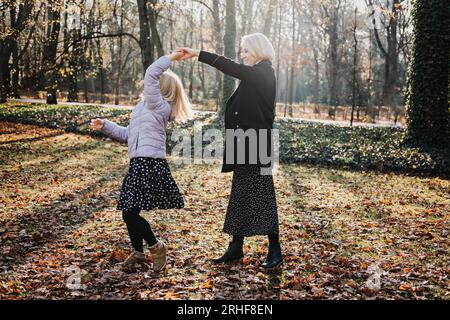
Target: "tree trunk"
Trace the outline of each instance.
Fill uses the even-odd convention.
[[[320,102],[320,70],[319,61],[318,52],[314,47],[313,51],[314,59],[314,102],[315,104],[319,104]]]
[[[277,28],[277,51],[276,62],[277,60],[276,67],[276,77],[277,81],[279,81],[280,73],[280,59],[281,39],[282,26],[281,23],[282,22],[281,15],[281,8],[282,7],[278,6],[277,11],[277,17],[278,21]],[[280,87],[281,86],[277,85],[276,92],[276,97],[277,95],[276,102],[281,101],[280,96]]]
[[[384,104],[392,108],[395,108],[397,104],[397,89],[398,67],[397,35],[397,31],[398,11],[396,7],[399,4],[400,0],[394,0],[392,11],[391,21],[389,25],[388,32],[388,49],[386,65],[389,70],[388,71],[386,76],[384,92]]]
[[[117,64],[117,74],[115,88],[115,99],[114,103],[115,105],[119,105],[120,92],[121,79],[122,75],[122,58],[123,40],[123,36],[119,36],[119,48]],[[123,32],[124,9],[123,4],[123,0],[121,3],[121,9],[119,26],[119,33],[122,34]]]
[[[204,65],[203,63],[199,63],[197,64],[198,68],[198,71],[199,77],[201,84],[203,96],[202,97],[203,99],[207,99],[208,95],[206,90],[205,79],[205,70]],[[200,49],[203,50],[204,48],[203,29],[204,28],[200,28]],[[203,26],[203,14],[201,11],[200,16],[200,25]]]
[[[338,43],[337,20],[337,12],[335,12],[332,17],[332,23],[329,30],[329,39],[330,53],[329,80],[330,100],[329,117],[335,119],[336,109],[338,102],[337,86],[338,76],[338,56],[337,49]]]
[[[48,38],[43,51],[43,66],[45,73],[45,88],[47,92],[47,104],[57,104],[57,98],[56,94],[58,85],[57,81],[58,73],[56,62],[57,47],[60,29],[61,0],[53,0],[48,2],[47,14],[48,18],[47,25],[47,34]]]
[[[338,99],[338,80],[339,68],[338,45],[339,39],[338,28],[341,0],[338,0],[336,5],[333,0],[332,4],[322,3],[322,9],[325,15],[326,26],[325,30],[328,36],[329,40],[328,78],[329,94],[329,103],[330,105],[328,113],[329,118],[335,119],[336,108],[339,102]]]
[[[357,25],[357,8],[355,8],[354,17],[353,33],[354,43],[353,69],[352,88],[352,104],[351,113],[350,126],[353,126],[354,114],[354,113],[356,106],[356,86],[357,64],[358,44],[358,40],[356,35]],[[357,118],[359,119],[359,112]]]
[[[296,23],[295,10],[295,0],[293,0],[292,3],[292,49],[290,62],[291,66],[290,72],[291,71],[290,77],[289,88],[289,104],[288,113],[290,117],[293,117],[293,108],[294,88],[294,77],[296,65],[296,58],[297,56],[295,52],[296,50],[295,32],[296,26],[295,21]]]
[[[5,40],[0,40],[0,97],[0,103],[6,103],[7,99],[10,92],[10,68],[9,61],[11,54],[11,50],[10,46],[9,41]]]
[[[11,40],[12,63],[11,74],[12,86],[11,91],[13,97],[16,98],[20,98],[19,89],[19,60],[18,62],[19,56],[18,40],[15,38]],[[14,28],[14,27],[16,23],[16,9],[15,7],[10,10],[11,27]]]
[[[193,96],[193,91],[194,73],[194,64],[192,60],[189,60],[189,80],[188,95],[191,100],[192,100]],[[192,31],[190,34],[190,46],[193,47],[194,40],[193,36],[194,34]]]
[[[415,33],[413,45],[411,65],[409,75],[407,99],[406,105],[407,113],[407,131],[405,137],[405,142],[412,146],[448,148],[450,141],[450,134],[448,92],[449,77],[450,23],[450,3],[446,0],[414,0],[412,14]]]
[[[151,5],[148,11],[149,15],[149,22],[151,30],[152,39],[154,44],[156,48],[156,51],[159,57],[163,56],[164,54],[163,46],[161,41],[160,38],[157,27],[157,13],[155,9],[155,7],[158,1],[156,0],[151,0]]]
[[[143,73],[145,76],[145,72],[148,66],[154,61],[154,57],[152,47],[152,41],[150,33],[150,26],[148,18],[147,0],[137,0],[138,8],[139,21],[140,33],[140,38],[141,58],[143,69]]]
[[[393,0],[389,24],[386,29],[387,31],[387,50],[383,47],[378,30],[375,27],[374,32],[377,44],[385,60],[385,68],[383,90],[382,96],[383,104],[391,108],[396,105],[397,87],[398,65],[397,35],[398,6],[401,0]],[[372,4],[372,0],[369,0],[369,4]]]
[[[235,0],[226,0],[226,20],[224,40],[224,55],[231,59],[236,59],[236,21]],[[235,80],[232,76],[224,75],[223,92],[223,102],[220,110],[220,114],[224,116],[226,103],[225,102],[232,94],[235,88]]]
[[[288,102],[288,98],[289,90],[288,91],[289,85],[289,66],[290,64],[288,60],[286,60],[286,68],[285,72],[286,76],[285,95],[284,106],[284,117],[288,116],[287,115]]]
[[[79,63],[81,52],[81,30],[77,29],[72,29],[74,30],[69,31],[69,37],[73,42],[72,50],[70,52],[68,60],[69,73],[68,74],[68,86],[69,84],[67,102],[79,102],[78,95],[79,90],[78,87],[78,77]]]
[[[369,63],[368,72],[367,87],[368,97],[367,101],[370,118],[370,119],[373,124],[376,122],[375,119],[375,110],[374,105],[372,99],[372,76],[373,56],[372,51],[373,39],[372,30],[370,30],[369,41]]]
[[[212,11],[213,18],[214,36],[215,49],[216,53],[220,55],[223,54],[223,41],[221,33],[221,24],[219,6],[219,0],[213,0]],[[216,101],[218,111],[222,104],[220,93],[222,92],[223,80],[223,76],[220,71],[216,69],[215,71],[216,81],[216,88],[214,94]]]
[[[12,39],[17,39],[21,31],[23,31],[30,16],[34,5],[34,1],[28,0],[24,0],[19,7],[19,11],[17,13],[17,17],[15,20],[15,24],[11,31],[12,31],[8,36],[0,38],[0,103],[3,103],[7,101],[8,94],[10,93],[10,66],[9,62],[12,52],[12,47],[11,43]],[[13,5],[16,6],[15,2]]]
[[[105,91],[106,87],[105,71],[103,65],[103,56],[101,52],[100,42],[99,38],[96,42],[97,47],[98,63],[98,71],[100,83],[100,102],[102,103],[106,103]]]

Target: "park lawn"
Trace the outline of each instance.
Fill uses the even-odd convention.
[[[185,197],[186,209],[145,212],[157,235],[168,243],[170,260],[166,271],[158,275],[146,269],[130,274],[120,272],[117,264],[125,259],[131,249],[121,214],[115,208],[120,186],[128,165],[126,146],[108,139],[12,122],[0,122],[0,158],[1,178],[0,209],[0,299],[48,298],[65,299],[365,299],[449,299],[449,243],[450,181],[436,178],[336,169],[296,164],[282,165],[275,176],[275,180],[280,219],[280,236],[286,260],[282,268],[268,272],[259,267],[266,253],[267,242],[263,236],[246,239],[246,256],[241,263],[223,266],[212,266],[207,260],[222,254],[230,238],[221,232],[233,175],[220,173],[220,165],[177,165],[169,158],[173,175]],[[81,289],[71,289],[67,285],[74,276],[70,270],[80,271]],[[382,287],[374,286],[378,279]]]
[[[279,155],[281,163],[302,163],[362,170],[368,170],[429,176],[450,177],[450,145],[443,149],[429,148],[424,149],[407,147],[403,143],[404,130],[399,128],[385,127],[356,126],[354,127],[305,121],[287,118],[276,118],[274,128],[279,130]],[[105,107],[101,106],[65,104],[53,105],[12,101],[0,105],[0,121],[9,121],[60,129],[64,131],[99,136],[103,134],[91,130],[89,124],[91,119],[98,117],[107,118],[123,126],[128,126],[130,119],[131,109]],[[194,126],[199,125],[204,133],[209,129],[223,129],[223,123],[215,113],[200,112],[195,114],[193,119],[184,123],[174,122],[169,124],[167,132],[167,153],[171,154],[173,147],[177,144],[172,139],[176,130],[182,129],[192,137]]]

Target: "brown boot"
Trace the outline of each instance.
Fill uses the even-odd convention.
[[[159,241],[154,245],[150,247],[150,251],[152,256],[153,262],[153,267],[154,271],[158,272],[162,270],[163,270],[167,263],[167,245],[163,242],[161,240],[157,240]]]
[[[141,252],[137,251],[133,251],[127,259],[120,265],[122,270],[126,272],[131,272],[135,271],[136,264],[137,265],[145,265],[147,264],[146,255]]]

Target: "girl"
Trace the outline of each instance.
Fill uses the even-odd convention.
[[[143,251],[143,239],[148,243],[153,260],[153,269],[158,272],[165,267],[167,260],[167,246],[163,241],[157,240],[148,222],[140,214],[141,210],[180,208],[184,208],[184,202],[177,185],[172,176],[166,158],[166,128],[169,121],[190,119],[192,114],[192,109],[178,76],[171,71],[167,70],[173,60],[179,60],[184,53],[174,52],[172,54],[161,57],[148,67],[145,74],[143,99],[136,105],[131,114],[130,123],[126,128],[106,119],[92,119],[91,124],[92,129],[99,130],[108,136],[122,142],[127,142],[130,161],[129,170],[123,181],[117,209],[122,211],[122,215],[127,227],[130,239],[134,250],[122,265],[123,271],[133,271],[136,265],[146,263],[146,257]]]

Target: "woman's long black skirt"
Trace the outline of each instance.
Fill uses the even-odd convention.
[[[261,175],[260,168],[256,165],[244,165],[242,166],[237,166],[233,173],[232,187],[224,225],[223,231],[231,235],[242,236],[265,235],[274,234],[279,232],[279,225],[273,175]]]

